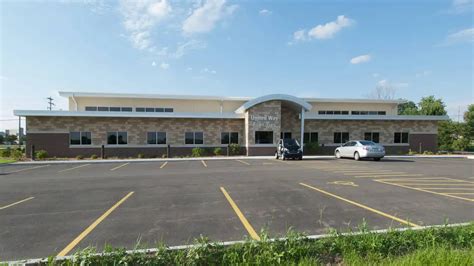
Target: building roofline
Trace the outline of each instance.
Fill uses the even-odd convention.
[[[300,98],[298,98],[294,96],[283,94],[269,94],[271,95],[267,95],[255,98],[246,102],[235,111],[237,113],[243,113],[250,108],[258,104],[269,101],[277,100],[290,102],[302,108],[306,111],[307,111],[311,110],[312,106],[312,105]]]
[[[145,94],[123,93],[111,93],[89,92],[60,91],[59,91],[59,95],[62,97],[89,97],[112,98],[125,98],[148,99],[166,99],[189,100],[213,100],[236,101],[249,101],[261,97],[234,97],[220,96],[198,95],[185,95],[163,94]],[[334,98],[329,98],[299,97],[291,96],[307,102],[332,102],[336,103],[340,102],[353,103],[387,103],[400,104],[406,102],[406,100],[394,100],[372,99],[362,99],[340,98],[342,99]]]
[[[237,114],[233,112],[225,112],[221,113],[217,112],[201,112],[197,113],[185,112],[162,113],[132,112],[111,112],[89,111],[60,111],[38,110],[14,110],[14,116],[23,116],[60,117],[115,117],[138,118],[198,118],[221,119],[243,119],[245,115],[241,114]]]
[[[417,115],[321,115],[313,113],[305,113],[305,120],[386,120],[409,121],[442,121],[449,120],[449,116],[439,116]]]

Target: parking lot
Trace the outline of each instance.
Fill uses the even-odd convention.
[[[390,227],[412,227],[435,224],[468,222],[474,220],[474,161],[467,159],[387,158],[379,162],[326,159],[291,161],[266,159],[171,161],[155,162],[10,165],[0,166],[0,261],[42,257],[52,255],[67,255],[91,245],[102,249],[105,244],[132,249],[137,245],[154,248],[159,241],[169,245],[188,244],[201,235],[217,241],[241,240],[245,237],[258,239],[260,230],[264,229],[273,237],[284,235],[289,228],[309,234],[325,234],[332,228],[344,231],[355,229],[365,221],[371,229],[382,229]]]

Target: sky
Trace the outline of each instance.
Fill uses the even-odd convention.
[[[104,1],[100,0],[25,1],[1,0],[0,5],[0,129],[18,128],[18,119],[13,116],[13,109],[46,110],[48,97],[53,96],[56,110],[67,109],[66,99],[59,97],[57,91],[66,91],[237,96],[260,96],[273,93],[283,93],[304,97],[341,98],[369,98],[377,87],[392,91],[394,98],[402,98],[418,102],[424,96],[433,95],[446,103],[449,115],[455,120],[474,100],[473,70],[474,55],[474,5],[472,0],[434,1],[425,0],[377,1],[248,1],[214,0],[179,1],[165,0]]]

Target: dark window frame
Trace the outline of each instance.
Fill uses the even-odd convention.
[[[364,132],[364,140],[371,141],[375,143],[380,143],[380,132],[375,132],[376,131],[372,132]]]
[[[126,131],[107,131],[107,145],[128,145],[128,132]],[[125,134],[126,138],[125,142],[120,143],[121,138],[120,138],[122,134]],[[110,139],[109,139],[112,134],[115,138],[115,143],[109,143],[111,142]],[[123,141],[123,138],[122,139]]]
[[[92,145],[92,135],[91,131],[71,131],[69,134],[69,145],[73,146],[84,145]],[[72,134],[76,134],[74,133],[78,134],[78,138],[77,139],[78,143],[72,143],[73,140],[72,135]],[[84,141],[84,137],[85,139],[87,141]]]
[[[167,132],[163,131],[148,131],[147,134],[147,144],[150,145],[166,145],[167,143]],[[160,138],[159,134],[160,135],[164,134],[164,138],[164,142],[160,141],[160,139],[163,139],[162,135]],[[154,141],[150,141],[150,136],[153,135]]]
[[[334,132],[333,139],[333,143],[336,144],[342,144],[348,142],[350,138],[350,136],[349,132]],[[338,141],[339,139],[339,143]]]
[[[408,144],[409,142],[409,132],[405,132],[402,131],[398,132],[394,132],[394,143],[403,144]]]
[[[309,132],[304,132],[303,137],[304,143],[320,142],[319,141],[319,136],[318,132],[311,131]],[[315,138],[316,140],[313,139]]]
[[[254,135],[255,137],[254,142],[255,140],[255,144],[274,144],[274,132],[272,131],[255,131]],[[268,141],[263,142],[263,143],[258,140],[261,138],[257,138],[257,134],[270,134],[271,136],[271,142],[266,142]],[[267,141],[269,138],[268,137],[267,135]]]
[[[185,132],[184,136],[185,140],[185,145],[203,145],[204,143],[204,132],[202,131],[187,131],[189,132]],[[197,142],[197,135],[201,135],[201,138],[199,142]],[[187,141],[188,139],[192,139],[192,143],[188,143]],[[187,136],[188,134],[192,134],[192,138]]]

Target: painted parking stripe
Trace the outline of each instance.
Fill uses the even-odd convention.
[[[243,164],[250,165],[250,163],[240,160],[236,159],[238,160],[235,160]]]
[[[234,211],[249,234],[254,240],[260,240],[260,238],[254,229],[240,210],[239,208],[227,192],[224,187],[220,187],[220,189],[224,195]]]
[[[163,163],[160,167],[160,169],[164,168],[168,163],[167,161]]]
[[[396,221],[402,224],[403,224],[414,227],[418,227],[420,226],[416,224],[400,218],[394,216],[378,210],[372,208],[362,204],[353,201],[339,196],[323,190],[306,184],[304,183],[298,183],[301,185],[319,192],[324,194],[338,199],[348,203],[364,209],[380,215],[385,217]]]
[[[357,178],[369,178],[386,177],[406,177],[410,176],[414,177],[418,176],[422,176],[424,174],[379,174],[375,175],[368,175],[354,176]]]
[[[82,165],[66,169],[59,171],[57,172],[59,173],[68,171],[76,169],[87,166],[91,165],[89,164],[85,164],[83,165]]]
[[[110,171],[114,171],[127,165],[131,163],[125,163],[123,164],[118,166],[111,169],[110,170]]]
[[[201,160],[201,162],[203,165],[203,166],[207,168],[208,167],[204,160]]]
[[[406,172],[357,172],[355,173],[345,173],[343,174],[347,176],[362,175],[396,175],[398,176],[406,174]]]
[[[392,182],[388,180],[376,179],[374,181],[385,184],[390,185],[396,186],[400,187],[424,192],[433,194],[438,195],[454,198],[468,201],[473,202],[474,202],[474,199],[467,198],[449,194],[442,193],[426,189],[408,186],[409,185],[401,185],[396,182]]]
[[[24,202],[28,201],[35,198],[33,197],[28,197],[28,198],[15,202],[5,206],[2,206],[1,205],[0,210],[6,209],[8,208]]]
[[[134,191],[130,192],[124,197],[115,204],[103,214],[88,227],[80,234],[70,243],[60,252],[57,255],[58,257],[65,256],[83,239],[91,232],[92,232],[97,225],[98,225],[118,207],[124,202],[131,196],[135,193],[133,192]]]
[[[474,184],[467,184],[460,182],[455,182],[451,183],[397,183],[402,185],[419,186],[474,186]],[[441,181],[445,181],[443,180],[438,180]]]
[[[32,170],[45,167],[50,166],[49,163],[48,165],[44,165],[38,166],[27,168],[11,171],[6,173],[7,174],[15,173],[25,171]]]
[[[334,172],[339,173],[344,173],[361,172],[387,172],[389,173],[394,171],[390,170],[383,170],[371,169],[373,170],[367,169],[363,169],[365,170],[338,170]]]

